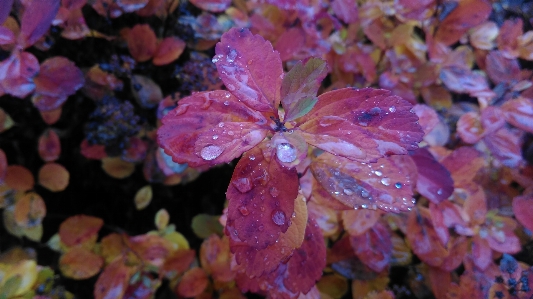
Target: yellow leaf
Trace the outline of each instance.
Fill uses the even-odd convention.
[[[40,242],[43,234],[43,228],[42,224],[38,224],[38,225],[31,227],[27,228],[23,228],[23,232],[26,237],[31,240],[36,242]]]
[[[14,297],[22,295],[30,290],[36,281],[38,272],[37,271],[37,263],[33,260],[24,260],[14,265],[7,271],[3,281],[6,282],[2,287],[2,288],[6,287],[7,283],[11,280],[14,282],[20,280],[20,281],[16,286],[16,290],[12,291],[13,292],[10,297]]]
[[[156,213],[155,220],[155,224],[158,230],[160,231],[164,230],[167,226],[169,222],[169,217],[170,217],[167,210],[165,209],[161,209]]]
[[[137,210],[141,210],[147,207],[150,203],[152,199],[153,194],[151,185],[146,185],[137,191],[136,196],[135,194],[134,202],[137,209]]]
[[[135,165],[132,163],[124,161],[117,157],[108,157],[103,159],[102,160],[102,167],[105,172],[112,177],[117,179],[121,179],[125,178],[129,176],[133,173],[135,169]]]
[[[190,249],[189,243],[188,242],[184,236],[180,233],[174,231],[165,235],[164,238],[169,241],[178,246],[177,250],[178,249]]]

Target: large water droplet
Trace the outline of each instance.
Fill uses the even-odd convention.
[[[442,195],[443,193],[443,191],[440,187],[437,191],[438,196],[439,195]]]
[[[276,225],[281,226],[285,224],[286,218],[285,213],[282,211],[277,209],[273,211],[271,215],[272,220]]]
[[[396,107],[395,106],[391,106],[390,108],[389,106],[389,111],[391,112],[395,112],[396,111]]]
[[[249,210],[244,206],[242,206],[238,208],[239,212],[244,216],[250,215],[249,214]]]
[[[222,128],[223,126],[224,128],[224,124],[225,123],[222,122],[218,123],[218,127]]]
[[[204,160],[210,161],[215,159],[220,156],[223,151],[224,150],[220,147],[215,145],[208,145],[201,150],[200,155]]]
[[[374,172],[376,176],[382,176],[382,172],[378,170]]]
[[[276,153],[277,157],[281,162],[288,163],[292,162],[296,160],[296,151],[294,147],[291,144],[287,143],[282,143],[277,145],[277,151]]]
[[[240,178],[232,181],[232,183],[241,193],[245,193],[251,190],[252,188],[252,184],[249,178]]]
[[[369,192],[365,190],[361,190],[361,196],[364,198],[368,198],[370,196]]]
[[[280,192],[279,191],[276,187],[274,187],[274,186],[270,188],[269,191],[270,195],[275,198],[276,197],[278,196]]]
[[[391,179],[386,177],[381,179],[381,183],[386,186],[389,186],[391,182]]]
[[[395,182],[395,186],[398,190],[399,189],[402,187],[402,183],[398,182],[396,184]]]

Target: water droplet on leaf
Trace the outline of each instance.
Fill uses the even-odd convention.
[[[249,211],[248,210],[245,206],[242,206],[238,208],[239,212],[244,216],[245,216],[249,215]]]
[[[234,85],[230,84],[227,84],[227,88],[231,91],[235,91],[235,89],[236,89]]]
[[[229,101],[225,101],[224,104],[226,106],[228,106],[229,105]]]
[[[343,193],[349,196],[353,195],[354,192],[350,189],[345,189],[344,188]]]
[[[389,106],[389,111],[391,112],[395,112],[396,111],[396,107],[395,106],[391,106],[390,108]]]
[[[200,155],[204,160],[210,161],[215,159],[220,156],[223,151],[224,150],[220,147],[215,145],[208,145],[201,150]]]
[[[379,171],[375,171],[375,175],[378,176],[382,176],[382,172],[378,170]]]
[[[215,140],[219,139],[218,138],[218,135],[213,135],[212,139]]]
[[[236,57],[237,57],[238,54],[236,50],[235,49],[231,49],[228,54],[226,58],[227,62],[232,63],[234,62]]]
[[[262,232],[264,230],[264,226],[262,223],[260,226],[259,224],[258,230]]]
[[[251,190],[252,189],[252,185],[250,179],[248,178],[240,178],[232,181],[232,183],[241,193],[245,193]]]
[[[286,217],[283,211],[277,209],[273,211],[271,215],[272,219],[272,220],[276,225],[281,226],[285,224],[286,218]]]
[[[381,114],[379,113],[381,113],[381,109],[378,107],[374,107],[372,108],[367,112],[371,115],[374,116]]]
[[[269,190],[270,195],[275,198],[276,197],[278,196],[280,192],[279,191],[276,187],[271,187]]]
[[[395,182],[395,186],[398,190],[399,189],[402,187],[402,183],[398,182],[396,184]]]
[[[389,178],[385,178],[387,177],[381,179],[381,183],[386,186],[389,186],[391,182],[391,179]]]
[[[296,160],[296,151],[294,147],[291,144],[287,143],[282,143],[277,145],[277,151],[276,153],[277,157],[281,162],[288,163],[292,162]]]

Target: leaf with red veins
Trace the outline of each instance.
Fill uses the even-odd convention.
[[[265,157],[261,148],[256,147],[243,155],[236,167],[226,194],[229,201],[228,210],[228,219],[226,225],[226,232],[232,239],[246,242],[249,246],[259,249],[263,249],[275,243],[281,233],[286,232],[290,224],[290,218],[294,211],[294,200],[298,194],[298,179],[296,170],[284,167],[274,157]]]
[[[429,212],[426,208],[419,208],[419,209],[410,213],[407,220],[407,232],[408,230],[407,238],[413,251],[422,261],[431,266],[437,267],[440,266],[448,255],[448,251],[446,249],[441,243],[431,221],[431,216]]]
[[[417,122],[419,118],[411,111],[412,105],[399,97],[391,95],[390,91],[370,88],[360,89],[345,88],[325,93],[319,96],[318,102],[308,114],[298,120],[298,126],[307,142],[333,154],[343,156],[352,160],[364,162],[374,161],[386,155],[397,154],[406,154],[408,150],[414,150],[418,148],[417,143],[421,141],[424,134]]]
[[[316,95],[323,79],[328,75],[328,68],[326,63],[324,60],[317,58],[311,58],[304,64],[300,61],[287,73],[283,79],[281,90],[281,103],[285,110],[285,114],[284,121],[292,121],[308,113],[313,107],[317,101]]]
[[[480,152],[474,148],[469,146],[462,146],[464,147],[457,148],[449,155],[442,160],[441,164],[446,167],[451,174],[455,187],[460,187],[471,183],[479,170],[485,166],[485,161]]]
[[[416,184],[417,191],[434,203],[438,203],[448,198],[454,192],[454,182],[448,170],[431,155],[427,148],[420,148],[414,152],[411,156],[418,169],[418,178]]]
[[[505,57],[502,52],[498,51],[490,51],[486,58],[486,70],[487,74],[492,81],[496,84],[504,83],[508,83],[513,84],[520,81],[520,66],[517,59],[509,59]]]
[[[255,278],[251,278],[241,273],[238,274],[236,280],[242,291],[248,290],[255,292],[261,291],[266,292],[273,298],[296,298],[299,293],[308,293],[322,275],[323,270],[326,265],[326,249],[321,231],[318,226],[312,219],[308,219],[304,240],[301,247],[295,250],[288,262],[280,264],[276,270],[268,274]]]
[[[29,47],[39,40],[48,30],[52,21],[57,14],[60,6],[60,0],[29,0],[24,2],[24,11],[21,18],[21,29],[19,37],[19,43],[23,49]]]
[[[229,162],[238,157],[244,152],[254,147],[265,138],[267,131],[271,129],[266,126],[267,121],[262,114],[242,103],[237,98],[227,91],[218,90],[196,93],[179,101],[178,107],[168,113],[162,120],[163,125],[158,129],[158,142],[168,155],[172,156],[173,161],[179,163],[188,163],[190,167],[211,166],[216,164]]]
[[[39,72],[39,63],[36,57],[32,53],[15,51],[9,58],[1,62],[0,63],[0,84],[3,88],[5,93],[7,93],[19,98],[24,98],[35,90],[35,85],[32,78]]]
[[[524,161],[521,152],[521,143],[523,132],[517,129],[511,129],[504,127],[494,133],[487,136],[483,139],[484,142],[494,156],[504,165],[508,167],[514,168],[524,164]]]
[[[67,99],[67,97],[73,94],[84,85],[84,76],[80,69],[71,61],[63,57],[58,56],[46,60],[41,64],[39,74],[34,78],[35,86],[35,93],[32,99],[33,104],[41,111],[48,111],[56,109],[62,106]]]
[[[315,178],[322,188],[328,192],[330,197],[332,197],[349,208],[377,209],[377,208],[390,212],[396,212],[408,210],[414,206],[414,202],[412,190],[414,180],[405,169],[410,169],[410,167],[405,167],[405,161],[401,161],[390,158],[381,158],[374,164],[369,164],[352,161],[342,157],[332,155],[328,153],[324,153],[313,160],[310,167]]]
[[[298,131],[291,133],[285,133],[279,132],[274,135],[271,140],[268,146],[274,149],[277,158],[282,165],[289,168],[294,167],[301,163],[307,156],[308,149],[308,145],[300,134],[298,134]]]
[[[531,231],[533,231],[533,193],[528,195],[524,195],[515,197],[512,203],[513,211],[518,222],[522,224],[526,228]]]
[[[213,62],[217,67],[220,77],[229,91],[241,101],[251,108],[255,110],[267,112],[276,110],[280,102],[280,91],[283,74],[282,63],[278,52],[273,50],[271,43],[258,35],[254,35],[247,29],[233,28],[221,36],[221,40],[216,46],[215,51],[217,55],[213,58]]]
[[[350,236],[350,242],[354,250],[357,257],[367,266],[376,272],[380,272],[387,268],[390,264],[392,253],[392,245],[390,233],[384,225],[380,223],[377,223],[364,234],[357,236]]]
[[[504,112],[505,119],[512,125],[521,129],[528,132],[533,133],[533,100],[528,98],[518,97],[520,98],[510,100],[504,103],[501,108]]]
[[[275,270],[281,263],[285,263],[292,255],[294,250],[302,245],[305,235],[306,228],[308,220],[307,206],[305,200],[301,194],[294,200],[295,206],[295,211],[291,219],[291,224],[286,232],[281,234],[274,244],[264,249],[258,249],[250,246],[244,242],[237,241],[234,239],[230,239],[230,246],[232,251],[235,255],[236,263],[242,265],[247,275],[251,277],[258,277],[262,275],[267,274]]]

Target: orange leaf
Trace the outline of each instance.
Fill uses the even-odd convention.
[[[121,259],[118,259],[107,266],[101,274],[96,282],[94,289],[94,299],[103,299],[122,298],[125,292],[129,282],[131,275],[131,268],[127,267]]]
[[[99,272],[103,265],[103,260],[100,256],[85,248],[79,247],[75,247],[68,251],[62,255],[59,261],[59,267],[63,275],[69,278],[80,280],[89,278],[95,275]]]
[[[33,188],[35,182],[32,173],[28,169],[23,166],[17,165],[8,165],[5,178],[5,183],[11,188],[18,191],[27,191]]]
[[[42,220],[46,214],[46,206],[42,198],[37,193],[31,192],[21,197],[15,204],[14,213],[14,218],[16,223],[21,226],[27,228],[40,224]]]
[[[218,236],[213,234],[202,243],[200,250],[200,259],[202,267],[208,274],[212,275],[215,280],[226,282],[230,281],[234,279],[234,274],[231,270],[231,262],[232,258],[230,253],[229,244],[229,240],[226,236],[221,238]]]
[[[69,183],[70,175],[68,171],[65,167],[60,164],[51,162],[42,166],[38,174],[38,180],[40,185],[53,192],[57,192],[65,190]]]
[[[62,107],[60,107],[58,108],[53,110],[45,111],[39,111],[43,120],[46,124],[51,125],[55,123],[60,119],[62,111]]]
[[[91,216],[83,215],[76,215],[68,218],[60,225],[59,232],[60,239],[62,243],[69,247],[76,246],[88,241],[95,240],[98,232],[103,225],[103,220],[99,218]]]
[[[206,288],[208,283],[208,279],[207,275],[203,269],[198,267],[196,267],[187,271],[182,278],[176,289],[177,293],[182,296],[187,297],[194,297],[202,293]]]
[[[131,55],[135,60],[139,62],[143,62],[147,61],[152,58],[152,57],[156,51],[157,44],[157,40],[156,36],[154,32],[149,25],[145,24],[138,24],[131,29],[128,34],[126,39],[129,51]]]
[[[59,137],[55,131],[51,129],[46,129],[43,133],[39,138],[38,145],[39,156],[46,162],[50,162],[54,161],[58,159],[61,152],[61,146]]]
[[[182,274],[186,270],[187,270],[194,260],[195,256],[195,251],[187,249],[181,249],[174,252],[165,260],[165,264],[162,266],[161,271],[165,274],[167,278],[172,278],[173,276]]]
[[[177,59],[178,59],[183,52],[186,46],[185,42],[177,37],[167,37],[161,41],[154,55],[153,64],[159,66],[168,64]]]
[[[135,165],[132,163],[124,161],[118,157],[107,157],[102,159],[102,167],[105,172],[112,177],[117,179],[121,179],[125,178],[129,176],[133,173],[135,169]]]

